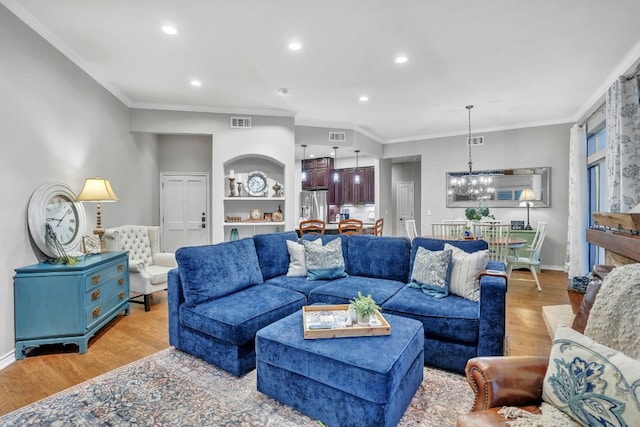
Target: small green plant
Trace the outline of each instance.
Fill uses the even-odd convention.
[[[480,206],[477,208],[466,208],[465,213],[466,218],[469,220],[479,220],[483,218],[483,217],[487,217],[494,218],[494,216],[490,214],[489,208],[487,207]]]
[[[358,316],[369,316],[374,314],[382,309],[376,304],[371,295],[363,296],[359,290],[358,296],[350,301],[350,308],[354,310]]]

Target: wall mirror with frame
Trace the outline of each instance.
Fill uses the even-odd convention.
[[[531,206],[540,207],[550,207],[550,167],[532,167],[530,168],[523,168],[473,171],[473,178],[480,179],[490,179],[490,183],[484,186],[493,189],[480,196],[470,193],[460,185],[460,178],[467,180],[469,172],[446,172],[446,207],[477,207],[479,203],[487,207],[520,207],[522,202],[520,196],[524,189],[529,188],[533,190],[535,197],[531,202]]]

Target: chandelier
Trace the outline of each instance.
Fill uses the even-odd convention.
[[[474,105],[468,105],[465,107],[468,111],[468,136],[467,140],[468,152],[468,173],[461,173],[457,174],[453,173],[449,185],[448,192],[449,196],[460,196],[460,199],[473,200],[484,200],[493,198],[495,190],[493,186],[493,178],[490,174],[476,173],[473,172],[473,164],[471,152],[471,110]]]

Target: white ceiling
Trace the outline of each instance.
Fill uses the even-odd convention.
[[[294,116],[296,124],[351,128],[384,143],[463,134],[467,132],[467,104],[474,104],[472,123],[474,132],[576,121],[601,95],[614,78],[632,67],[640,56],[640,0],[452,0],[235,0],[0,0],[10,9],[130,107]],[[172,24],[180,31],[173,37],[160,31],[163,24]],[[293,52],[286,47],[293,38],[303,43],[301,51]],[[400,66],[393,61],[397,54],[405,54],[410,60]],[[200,89],[189,85],[194,77],[202,81]],[[292,90],[288,97],[277,93],[283,86]],[[361,94],[369,95],[369,102],[359,102]]]

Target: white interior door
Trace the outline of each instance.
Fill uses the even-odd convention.
[[[404,221],[414,219],[414,181],[397,181],[397,215],[396,234],[399,236],[406,236],[406,231]]]
[[[208,205],[208,174],[175,174],[161,173],[161,224],[163,229],[162,242],[162,251],[173,252],[181,246],[192,246],[209,244],[211,240],[210,225]]]

